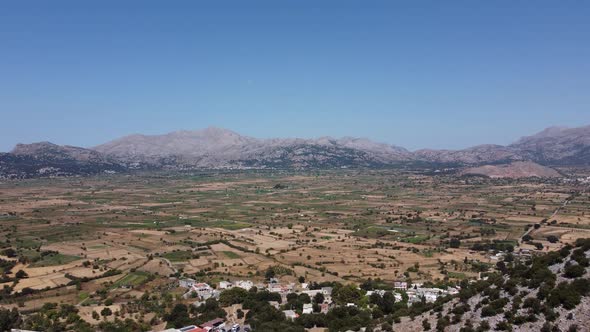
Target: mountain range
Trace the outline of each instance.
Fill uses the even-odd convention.
[[[39,176],[84,175],[108,172],[122,172],[138,169],[174,169],[178,170],[204,168],[282,168],[287,169],[365,167],[395,167],[411,165],[456,166],[480,166],[490,164],[506,164],[523,161],[533,162],[550,166],[575,165],[590,165],[590,126],[576,128],[554,127],[548,128],[534,135],[524,137],[510,145],[481,145],[461,150],[434,150],[426,149],[413,152],[399,146],[374,142],[368,139],[347,137],[341,138],[322,137],[315,139],[286,138],[260,139],[241,135],[230,130],[212,127],[201,130],[172,132],[164,135],[130,135],[90,148],[57,145],[47,142],[19,144],[9,153],[0,153],[0,178],[23,178]]]

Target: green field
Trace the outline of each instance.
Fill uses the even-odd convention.
[[[150,276],[150,274],[146,272],[139,271],[135,271],[126,275],[122,278],[113,283],[112,288],[127,287],[134,287],[142,284],[146,282]]]
[[[242,222],[227,220],[202,221],[198,220],[187,220],[184,222],[186,225],[190,225],[194,227],[220,228],[231,230],[237,230],[249,227],[252,225]]]
[[[449,278],[459,279],[462,280],[467,278],[466,274],[459,272],[448,272],[448,274],[447,274]]]
[[[162,257],[167,259],[173,262],[179,262],[186,261],[193,258],[193,252],[189,250],[185,251],[179,251],[169,252],[162,254]]]
[[[424,235],[415,235],[415,236],[403,238],[401,241],[404,242],[410,243],[417,244],[421,243],[429,239],[429,237]]]
[[[31,264],[30,267],[40,267],[55,266],[65,264],[81,259],[81,258],[77,256],[65,255],[57,253],[58,254],[50,254],[43,257],[38,261]]]
[[[231,259],[236,259],[241,258],[241,256],[234,252],[230,251],[223,251],[222,253],[226,256]]]

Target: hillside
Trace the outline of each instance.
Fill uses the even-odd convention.
[[[435,304],[431,309],[411,319],[404,318],[395,330],[421,331],[426,324],[439,331],[459,331],[463,332],[492,330],[507,331],[590,331],[590,287],[589,272],[590,240],[576,240],[575,247],[567,245],[559,251],[530,258],[514,254],[507,254],[496,265],[498,272],[489,274],[479,281],[472,283],[463,282],[459,295],[446,303]]]
[[[61,146],[46,142],[30,144],[20,144],[15,147],[11,153],[4,153],[0,154],[0,178],[22,178],[100,174],[101,173],[124,172],[129,168],[113,159],[93,150],[69,146]]]
[[[519,178],[534,177],[543,178],[560,177],[561,175],[554,169],[531,162],[513,162],[513,163],[501,165],[487,165],[476,167],[468,168],[461,172],[462,174],[469,175],[481,175],[493,178]]]
[[[584,165],[590,164],[590,126],[574,128],[556,127],[551,127],[531,136],[524,137],[508,147],[518,150],[523,157],[537,162],[543,164]]]

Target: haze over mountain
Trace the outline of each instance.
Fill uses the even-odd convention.
[[[390,167],[415,164],[441,164],[451,166],[476,166],[523,161],[530,161],[545,165],[590,165],[590,126],[574,128],[552,127],[531,136],[527,136],[507,146],[495,145],[481,145],[461,150],[420,150],[413,152],[399,146],[374,142],[368,139],[347,137],[339,138],[323,137],[315,139],[287,138],[260,139],[242,135],[226,129],[211,127],[202,130],[173,132],[162,135],[131,135],[114,140],[89,149],[67,146],[59,146],[46,142],[30,144],[18,144],[11,153],[0,154],[0,173],[5,177],[25,177],[42,174],[49,175],[87,174],[108,171],[116,172],[133,169],[247,168],[297,168],[374,167]]]

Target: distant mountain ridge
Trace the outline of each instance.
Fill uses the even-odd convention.
[[[545,165],[590,165],[590,126],[576,128],[550,127],[535,135],[526,136],[507,146],[487,144],[460,150],[433,150],[425,149],[412,152],[399,146],[374,142],[368,139],[348,137],[339,138],[323,137],[315,139],[287,138],[260,139],[242,135],[226,129],[213,127],[192,131],[177,131],[162,135],[145,135],[137,134],[123,137],[89,149],[71,146],[60,146],[47,142],[28,144],[19,144],[9,153],[0,154],[0,177],[21,177],[95,174],[105,172],[119,172],[134,169],[246,168],[295,168],[388,167],[416,164],[441,164],[455,166],[479,166],[489,164],[502,164],[524,161],[530,161]]]
[[[78,147],[68,146],[61,146],[46,142],[29,144],[19,144],[9,153],[0,153],[0,178],[20,178],[79,175],[89,175],[106,172],[125,172],[128,168],[120,162],[93,150]]]
[[[373,142],[369,140],[348,137],[337,139],[326,137],[311,139],[288,138],[260,139],[240,135],[232,131],[219,128],[211,127],[203,130],[174,132],[162,135],[134,135],[125,137],[94,147],[96,151],[125,161],[151,163],[158,163],[164,160],[174,159],[176,163],[198,167],[264,167],[269,164],[273,167],[337,167],[349,165],[368,166],[411,160],[411,153],[405,149],[391,145]]]
[[[550,164],[555,163],[565,165],[588,165],[590,161],[590,125],[588,126],[574,128],[560,127],[551,127],[531,136],[527,136],[508,146],[509,148],[517,150],[524,158],[533,160],[543,164]]]

